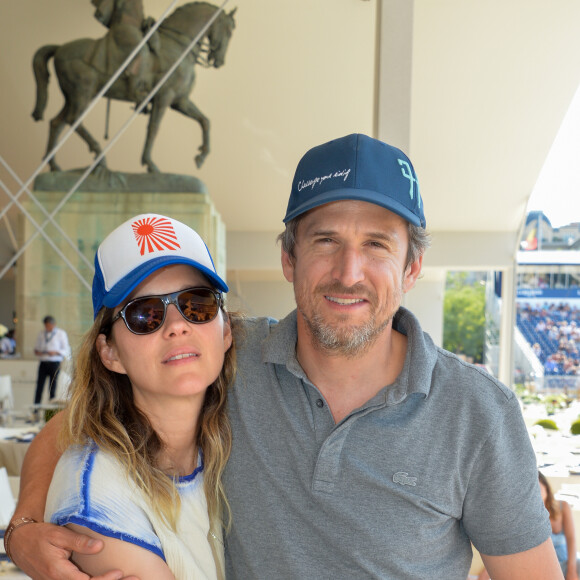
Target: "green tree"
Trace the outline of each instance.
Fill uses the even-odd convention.
[[[483,350],[485,331],[485,285],[478,279],[470,281],[467,272],[451,272],[447,274],[446,289],[444,299],[444,329],[443,344],[444,348],[452,352],[470,357],[477,363],[481,363],[483,358]]]

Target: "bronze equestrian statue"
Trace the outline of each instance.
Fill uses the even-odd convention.
[[[91,0],[96,9],[95,17],[110,29],[102,39],[81,39],[64,44],[43,46],[34,54],[33,65],[37,88],[36,106],[32,115],[37,121],[42,119],[47,100],[48,62],[53,57],[56,74],[65,100],[63,108],[51,121],[46,155],[51,152],[66,124],[72,125],[111,76],[135,48],[152,22],[143,16],[142,0]],[[235,26],[235,9],[229,13],[221,12],[204,35],[153,97],[146,112],[150,115],[141,161],[150,173],[159,172],[151,157],[152,147],[165,111],[169,107],[197,121],[201,125],[203,141],[194,162],[200,168],[209,152],[209,120],[189,98],[195,79],[194,64],[218,68],[224,64],[226,51]],[[212,16],[218,8],[206,2],[191,2],[178,8],[162,22],[157,31],[106,93],[105,97],[139,104],[171,67]],[[99,145],[81,122],[75,130],[97,157],[102,152]],[[54,157],[49,162],[51,171],[61,171]],[[106,167],[104,158],[99,165]]]

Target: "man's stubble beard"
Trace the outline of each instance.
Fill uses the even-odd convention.
[[[356,358],[368,351],[377,338],[388,325],[391,321],[392,317],[377,327],[373,316],[370,320],[361,326],[355,326],[336,328],[326,324],[321,315],[315,314],[311,319],[303,317],[313,339],[312,342],[315,348],[333,356],[343,356],[349,358]]]
[[[358,296],[365,295],[371,305],[371,314],[370,319],[360,325],[340,326],[334,326],[326,322],[322,315],[316,312],[309,316],[301,306],[300,296],[296,295],[296,300],[299,310],[312,338],[312,345],[318,350],[332,356],[343,356],[349,358],[356,358],[365,354],[371,347],[382,333],[390,324],[401,303],[402,293],[402,287],[398,289],[398,294],[395,298],[392,310],[383,321],[378,323],[376,313],[376,301],[369,297],[367,292],[362,293],[353,288],[347,289],[335,285],[330,288],[316,288],[316,295],[335,294],[354,294]]]

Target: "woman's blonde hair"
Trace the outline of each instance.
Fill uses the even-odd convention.
[[[98,334],[104,334],[110,341],[113,309],[102,308],[91,329],[84,337],[78,354],[72,379],[70,400],[60,436],[60,442],[64,447],[74,444],[86,444],[89,437],[101,449],[113,455],[148,498],[155,514],[175,531],[180,507],[180,499],[173,479],[157,467],[157,457],[163,443],[144,414],[134,404],[132,388],[128,376],[108,370],[103,364],[96,346]],[[198,425],[197,443],[202,453],[204,464],[204,486],[210,522],[220,518],[222,505],[229,516],[229,509],[221,480],[221,476],[231,450],[232,435],[226,408],[228,389],[235,379],[236,355],[233,333],[237,318],[221,311],[225,321],[232,325],[232,345],[225,354],[223,367],[218,377],[207,389]]]

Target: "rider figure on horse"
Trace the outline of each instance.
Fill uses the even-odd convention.
[[[96,9],[94,14],[95,18],[109,29],[107,35],[96,43],[95,49],[87,58],[88,63],[108,75],[112,75],[143,39],[143,35],[154,22],[151,18],[145,18],[142,0],[90,0]],[[152,83],[145,77],[145,71],[149,69],[146,61],[151,57],[150,50],[152,45],[151,41],[147,43],[125,69],[122,76],[126,80],[127,92],[127,100],[139,103],[146,95]]]

